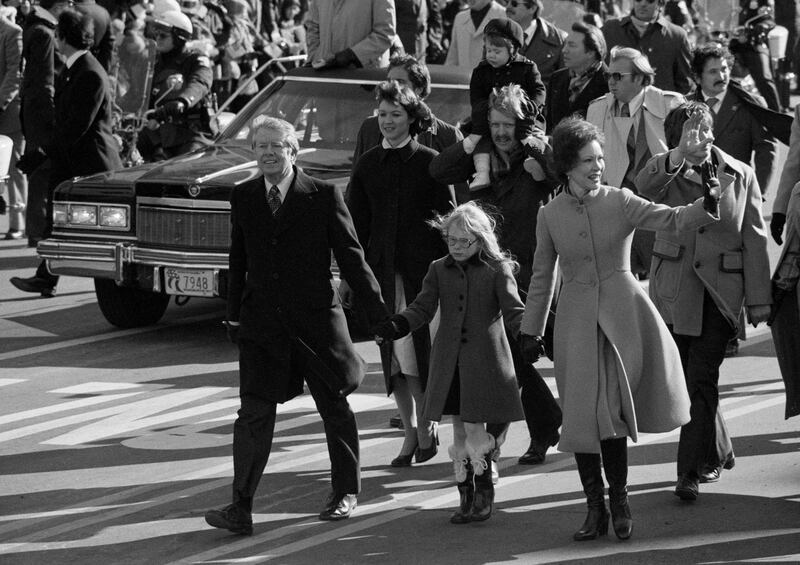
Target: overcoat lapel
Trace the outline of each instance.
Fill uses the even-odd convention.
[[[728,93],[723,100],[718,113],[714,118],[714,133],[715,137],[721,137],[725,132],[739,108],[739,102],[732,93]]]

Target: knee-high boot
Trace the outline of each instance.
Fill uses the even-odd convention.
[[[624,540],[631,536],[633,524],[628,500],[627,483],[627,438],[619,438],[600,441],[604,469],[609,486],[608,492],[610,509],[615,533],[618,538]]]
[[[608,531],[609,514],[605,504],[604,489],[601,468],[600,455],[591,453],[575,453],[575,458],[584,492],[587,499],[588,512],[584,523],[580,529],[574,533],[573,537],[575,541],[593,540],[599,536],[606,535]]]
[[[460,497],[459,508],[452,515],[450,519],[451,523],[456,524],[462,524],[470,522],[470,514],[473,503],[475,486],[473,481],[474,473],[468,457],[466,451],[460,452],[453,445],[448,449],[450,457],[453,461],[455,478]]]

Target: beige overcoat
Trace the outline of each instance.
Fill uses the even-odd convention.
[[[689,405],[679,352],[666,326],[642,287],[630,272],[630,248],[634,229],[690,230],[715,221],[702,207],[702,199],[687,207],[675,208],[651,203],[624,189],[603,186],[578,199],[566,190],[539,211],[533,273],[521,329],[524,334],[543,335],[554,287],[557,261],[563,278],[554,329],[554,356],[555,376],[564,415],[559,450],[569,452],[600,453],[601,430],[610,429],[607,420],[609,408],[620,410],[631,438],[636,442],[639,432],[667,432],[689,421]],[[608,399],[607,386],[619,382],[619,400]]]

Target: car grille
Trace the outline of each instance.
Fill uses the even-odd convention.
[[[136,220],[137,228],[137,238],[140,244],[159,245],[174,248],[209,249],[227,251],[230,246],[230,211],[190,210],[145,206],[139,205]]]

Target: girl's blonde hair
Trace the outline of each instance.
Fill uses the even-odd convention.
[[[428,221],[429,225],[438,230],[446,238],[450,227],[456,225],[475,236],[478,240],[479,250],[478,255],[480,260],[491,267],[497,264],[506,264],[515,275],[519,270],[519,265],[512,254],[505,250],[501,249],[495,232],[497,223],[492,214],[475,202],[471,201],[460,205],[446,215],[439,215]]]

